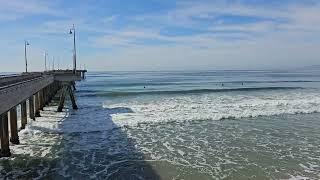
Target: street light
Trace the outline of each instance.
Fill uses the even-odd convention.
[[[52,69],[54,72],[55,68],[55,57],[53,55],[52,60]]]
[[[48,54],[45,50],[44,56],[45,64],[45,71],[47,71],[47,58]],[[50,66],[49,65],[49,67],[50,67]]]
[[[26,40],[25,42],[25,48],[24,46],[25,50],[25,63],[26,67],[25,68],[26,74],[28,72],[28,68],[27,57],[27,46],[30,45]]]
[[[58,55],[57,60],[57,70],[59,70],[60,66],[60,57]]]
[[[69,34],[72,35],[73,33],[73,47],[74,45],[73,50],[73,73],[76,74],[76,40],[75,33],[76,35],[75,31],[75,27],[73,23],[73,27],[70,29]]]

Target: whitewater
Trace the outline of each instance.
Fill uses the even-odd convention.
[[[60,113],[56,112],[56,103],[52,103],[41,112],[42,116],[34,121],[29,118],[27,128],[19,132],[21,145],[11,145],[12,157],[0,160],[0,178],[13,179],[136,179],[320,179],[320,135],[318,131],[320,127],[320,71],[292,71],[198,71],[182,72],[178,71],[160,72],[103,72],[89,73],[85,81],[77,84],[76,96],[79,110],[72,110],[68,106]]]
[[[257,92],[249,93],[245,91],[228,93],[223,92],[215,93],[207,93],[187,95],[171,96],[164,97],[160,95],[153,95],[150,97],[144,97],[142,101],[140,97],[133,98],[123,103],[108,104],[106,103],[102,106],[111,112],[118,107],[130,107],[132,111],[125,113],[115,113],[113,120],[118,126],[127,125],[136,125],[140,123],[161,123],[173,121],[178,121],[211,120],[234,119],[263,116],[268,116],[284,114],[313,113],[320,112],[320,93],[316,90],[306,90],[300,89],[297,93],[297,89],[283,91],[283,89],[276,88],[269,90],[261,89]]]

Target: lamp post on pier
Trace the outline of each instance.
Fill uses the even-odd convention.
[[[45,64],[45,71],[47,71],[47,58],[48,54],[45,50],[44,56]]]
[[[73,23],[73,27],[70,29],[69,34],[72,35],[73,33],[73,73],[76,74],[76,40],[75,31],[75,27]]]
[[[28,68],[27,55],[27,46],[30,45],[26,40],[24,45],[25,55],[25,72],[27,73],[28,72]]]
[[[53,55],[52,60],[52,69],[54,72],[55,68],[55,57]]]

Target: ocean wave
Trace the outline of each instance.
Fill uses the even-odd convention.
[[[201,89],[181,90],[174,90],[164,91],[166,90],[160,91],[153,90],[149,91],[95,91],[97,92],[91,91],[84,91],[83,93],[79,92],[79,96],[86,97],[111,97],[128,96],[149,95],[161,95],[182,94],[198,94],[209,93],[222,92],[245,91],[260,91],[281,90],[289,90],[304,89],[300,87],[247,87],[245,88],[230,88],[210,89]]]
[[[115,113],[111,115],[112,121],[118,126],[134,126],[143,123],[156,123],[179,122],[205,120],[215,120],[232,119],[251,118],[265,116],[271,116],[287,114],[301,114],[320,113],[320,92],[286,91],[275,91],[277,92],[269,93],[261,92],[255,95],[225,94],[207,94],[169,97],[169,96],[150,99],[146,98],[127,100],[123,103],[110,104],[105,104],[103,108],[122,107],[127,108],[132,110],[131,113]]]
[[[234,81],[208,81],[210,82],[204,81],[194,81],[194,79],[183,79],[183,81],[178,80],[180,79],[173,80],[171,79],[170,81],[166,80],[167,81],[163,81],[157,80],[157,82],[150,81],[148,82],[133,82],[113,81],[105,81],[97,82],[93,84],[90,86],[91,88],[96,87],[106,87],[106,85],[110,87],[148,87],[152,86],[154,87],[161,86],[165,86],[186,85],[204,85],[202,84],[217,86],[221,86],[221,84],[225,84],[226,85],[230,84],[235,85],[239,85],[241,86],[243,84],[247,85],[270,84],[293,83],[316,83],[320,82],[320,81],[316,80],[277,80],[265,81],[267,80],[261,81],[247,81],[249,80],[241,81],[240,80]]]

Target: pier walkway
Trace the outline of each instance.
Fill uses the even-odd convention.
[[[55,71],[36,72],[8,75],[4,75],[0,76],[0,138],[1,144],[0,157],[7,157],[11,156],[9,145],[11,144],[19,144],[18,127],[18,122],[17,107],[20,107],[21,129],[24,129],[27,123],[27,116],[34,120],[41,116],[40,112],[52,99],[58,91],[61,91],[60,96],[59,105],[56,111],[61,112],[64,106],[65,96],[69,95],[74,109],[78,108],[74,97],[75,83],[76,81],[80,81],[85,78],[86,70],[78,70],[74,72],[70,70],[53,70]]]

